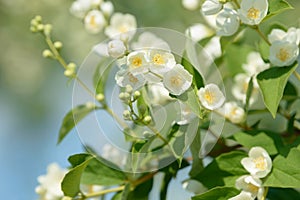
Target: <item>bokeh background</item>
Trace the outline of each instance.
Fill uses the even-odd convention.
[[[93,45],[102,41],[104,36],[100,34],[92,35],[86,33],[81,22],[70,14],[68,10],[73,0],[0,0],[0,42],[1,46],[0,61],[0,198],[14,200],[33,200],[38,199],[33,189],[38,185],[36,177],[46,173],[46,168],[49,163],[56,162],[64,167],[68,167],[67,157],[72,154],[78,153],[83,151],[80,141],[75,132],[71,133],[58,147],[56,143],[59,127],[64,114],[71,108],[72,84],[67,84],[67,80],[63,75],[63,70],[56,62],[42,58],[41,54],[46,45],[41,35],[30,33],[29,26],[31,18],[38,14],[43,16],[44,21],[52,23],[54,27],[54,38],[62,41],[64,45],[62,53],[67,60],[80,64],[88,53]],[[140,27],[164,27],[184,32],[185,28],[195,23],[202,21],[199,11],[186,11],[181,5],[181,0],[112,0],[116,11],[127,12],[136,15]],[[300,0],[287,0],[297,9],[280,15],[277,19],[284,24],[299,27]],[[180,177],[172,185],[172,190],[176,190],[178,196],[180,188]],[[175,199],[174,192],[169,191],[170,199]],[[186,193],[182,192],[183,196],[188,197]],[[185,198],[176,196],[180,199]]]

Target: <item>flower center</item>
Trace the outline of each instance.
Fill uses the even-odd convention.
[[[142,64],[142,59],[139,57],[135,57],[134,59],[133,57],[132,64],[135,68],[136,68],[140,67]]]
[[[215,98],[213,94],[209,91],[205,91],[204,97],[209,104],[212,104],[213,103]]]
[[[97,25],[96,21],[96,17],[95,16],[91,16],[90,20],[90,24],[92,27],[96,27]]]
[[[237,112],[238,108],[233,108],[230,113],[230,114],[234,116],[235,114],[236,116]]]
[[[266,161],[264,157],[260,156],[260,157],[254,159],[253,162],[255,163],[255,167],[261,170],[265,170],[267,166],[267,165]]]
[[[127,26],[123,25],[122,25],[118,27],[118,29],[120,33],[124,33],[128,32],[128,30]]]
[[[282,48],[278,51],[280,52],[276,54],[276,57],[280,60],[284,62],[285,61],[289,59],[290,57],[290,55],[287,49],[283,48]]]
[[[176,86],[177,87],[181,86],[183,82],[182,78],[178,76],[175,76],[171,77],[170,81],[172,85]]]
[[[136,83],[138,82],[138,79],[131,74],[129,74],[129,80],[130,82],[135,84]]]
[[[256,186],[251,183],[248,183],[248,187],[247,185],[249,191],[252,193],[257,193],[259,189],[260,188]]]
[[[247,17],[251,19],[255,19],[259,18],[260,11],[257,9],[253,7],[252,7],[248,10],[247,15]]]
[[[153,58],[153,60],[154,64],[159,65],[165,64],[165,60],[163,59],[162,55],[158,54],[155,54]]]
[[[248,82],[244,82],[243,85],[243,92],[246,93],[247,93],[248,87]]]

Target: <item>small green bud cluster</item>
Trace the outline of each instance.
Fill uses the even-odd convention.
[[[67,66],[67,67],[64,72],[64,75],[67,77],[73,77],[75,73],[76,68],[76,64],[72,62],[70,62]]]
[[[31,20],[30,25],[31,23],[30,30],[35,33],[40,32],[46,35],[50,35],[50,34],[52,30],[52,25],[50,24],[43,24],[42,21],[42,17],[38,15],[36,16]]]
[[[96,96],[96,100],[100,102],[102,102],[106,99],[105,98],[104,94],[100,93],[99,92]]]

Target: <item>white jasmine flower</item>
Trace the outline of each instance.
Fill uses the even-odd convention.
[[[40,185],[35,188],[36,193],[39,194],[41,199],[46,200],[57,200],[61,199],[64,195],[61,189],[61,183],[64,177],[67,172],[67,170],[63,169],[60,168],[58,164],[54,163],[53,163],[48,166],[47,170],[47,174],[38,177],[38,181]]]
[[[240,73],[234,77],[234,84],[232,88],[232,93],[234,97],[238,100],[242,101],[244,104],[246,101],[246,96],[249,84],[251,77],[246,74],[244,74]],[[250,105],[251,104],[257,99],[258,95],[258,84],[255,84],[255,82],[253,82],[253,89],[251,97],[249,101]]]
[[[175,58],[173,54],[164,51],[152,50],[149,53],[150,63],[149,67],[150,71],[158,74],[162,74],[172,69],[176,64]]]
[[[105,2],[104,2],[100,4],[100,8],[103,14],[107,17],[111,16],[114,10],[114,7],[112,3],[113,2],[107,1]]]
[[[100,6],[101,3],[102,5],[103,1],[104,0],[88,0],[91,2],[91,6],[96,8]]]
[[[220,37],[216,36],[212,38],[211,39],[207,44],[206,44],[204,48],[204,52],[208,55],[213,59],[220,57],[222,54],[221,46],[220,41]]]
[[[231,121],[233,123],[239,123],[243,122],[244,118],[245,118],[245,114],[244,109],[238,106],[236,102],[228,102],[224,104],[224,107],[225,117]]]
[[[206,0],[202,5],[201,10],[204,15],[211,15],[216,14],[221,10],[223,6],[219,1],[220,0]]]
[[[103,57],[109,57],[108,50],[108,45],[104,43],[100,43],[96,45],[92,48],[92,51],[98,55],[98,56]]]
[[[84,18],[84,17],[89,9],[91,8],[91,1],[89,0],[77,0],[73,2],[70,8],[70,13],[79,18]]]
[[[287,41],[274,41],[270,47],[270,56],[269,58],[272,64],[276,66],[288,66],[295,62],[299,54],[299,49],[297,44],[295,43],[291,43]]]
[[[148,72],[149,70],[149,65],[147,57],[148,57],[145,51],[134,51],[136,52],[131,52],[127,57],[127,64],[130,72],[134,75],[135,75]]]
[[[182,0],[182,3],[183,7],[189,10],[196,10],[199,6],[199,2],[200,4],[199,0]]]
[[[251,193],[243,191],[241,193],[236,196],[233,197],[228,199],[229,200],[254,200],[254,199],[251,194]]]
[[[105,30],[105,34],[110,38],[119,39],[123,41],[127,41],[131,39],[134,35],[136,31],[137,25],[136,18],[132,15],[130,14],[114,13],[111,18],[110,20],[110,24]]]
[[[91,10],[86,16],[84,20],[85,27],[87,31],[94,34],[98,33],[103,30],[103,29],[106,25],[106,21],[104,16],[103,16],[102,12],[101,12],[97,10]]]
[[[122,57],[125,53],[126,52],[126,48],[124,44],[121,40],[113,40],[108,43],[108,52],[111,57],[116,58]]]
[[[120,166],[121,166],[125,165],[126,161],[126,157],[123,155],[121,151],[112,145],[110,144],[105,144],[102,149],[102,157]]]
[[[241,8],[238,10],[241,21],[246,24],[252,25],[256,25],[260,23],[267,14],[268,8],[268,1],[266,0],[242,0],[241,4]]]
[[[200,23],[196,23],[198,24],[195,24],[190,27],[185,31],[185,35],[188,37],[190,37],[193,41],[197,42],[205,38],[210,37],[213,33],[213,31],[211,29],[204,25]]]
[[[273,29],[269,35],[268,34],[268,39],[271,44],[272,44],[277,41],[286,41],[292,43],[296,43],[294,44],[299,45],[300,39],[300,30],[299,28],[297,29],[293,27],[290,27],[287,32],[284,31],[280,29]]]
[[[220,108],[223,104],[225,100],[225,98],[223,94],[217,85],[216,85],[212,83],[207,85],[203,88],[203,87],[199,89],[198,94],[199,99],[202,105],[206,108],[210,110],[214,110]]]
[[[158,37],[154,34],[150,32],[143,32],[139,37],[137,41],[132,43],[132,49],[136,50],[143,49],[154,49],[161,50],[170,51],[170,48],[167,42],[162,39]]]
[[[261,178],[265,177],[270,173],[272,166],[272,161],[269,155],[266,150],[260,147],[255,147],[251,148],[248,155],[250,156],[246,158],[242,158],[241,163],[246,170],[252,175],[256,177]]]
[[[271,66],[267,63],[265,63],[261,57],[260,53],[256,52],[250,52],[247,57],[247,63],[242,65],[242,67],[249,76],[255,76],[261,72],[269,68]]]
[[[236,33],[238,29],[240,24],[239,19],[237,13],[233,9],[225,8],[217,15],[216,22],[217,30],[217,34],[221,36],[230,36]]]
[[[160,75],[152,72],[148,72],[143,74],[145,79],[148,83],[159,83],[161,82],[163,77]]]
[[[154,84],[150,84],[148,88],[149,96],[150,100],[151,98],[151,103],[161,105],[163,105],[172,100],[172,99],[169,95],[169,94],[168,90],[164,87],[162,83],[158,83]]]
[[[191,86],[192,82],[192,75],[186,70],[184,68],[181,64],[176,64],[171,70],[165,73],[163,79],[163,83],[166,88],[171,94],[176,95],[180,95],[183,93]]]
[[[246,192],[250,193],[253,198],[256,198],[261,199],[264,193],[264,188],[262,185],[262,181],[258,178],[254,177],[250,175],[245,175],[243,176],[242,176],[236,180],[236,184],[235,185],[237,189],[241,189]]]
[[[115,77],[116,83],[121,87],[126,87],[126,85],[130,85],[133,89],[133,90],[137,90],[138,89],[145,85],[146,82],[144,77],[143,74],[134,75],[127,70],[128,69],[122,68],[117,72],[117,73]]]

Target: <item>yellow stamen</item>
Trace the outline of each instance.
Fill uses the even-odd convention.
[[[154,64],[159,65],[165,64],[165,61],[163,57],[161,57],[163,56],[159,54],[155,54],[153,57],[153,60]]]
[[[254,159],[253,162],[255,163],[255,167],[261,170],[265,170],[267,166],[267,165],[266,161],[264,157],[260,156],[260,157]]]
[[[181,77],[177,76],[172,76],[174,77],[171,77],[170,81],[172,85],[178,86],[177,87],[182,85],[183,81]]]
[[[280,52],[276,54],[276,57],[280,60],[284,62],[285,61],[289,59],[290,57],[290,55],[287,49],[283,48],[282,48],[278,51]]]
[[[248,10],[247,15],[247,17],[251,19],[255,19],[259,18],[260,11],[257,9],[253,7],[252,7]]]
[[[132,61],[132,65],[136,68],[140,67],[142,64],[142,59],[139,57],[134,57]]]
[[[209,91],[205,91],[204,97],[209,104],[212,104],[215,100],[215,98],[214,94]]]
[[[95,16],[91,16],[90,20],[90,24],[92,27],[96,27],[97,25],[96,21],[96,17]]]
[[[130,82],[135,84],[136,83],[138,82],[138,79],[131,74],[129,74],[129,80]]]
[[[251,183],[249,183],[248,186],[248,190],[252,193],[257,193],[259,189],[260,188],[256,186]]]
[[[124,25],[120,25],[122,26],[119,26],[118,30],[120,31],[118,32],[124,33],[128,32],[128,28]]]

